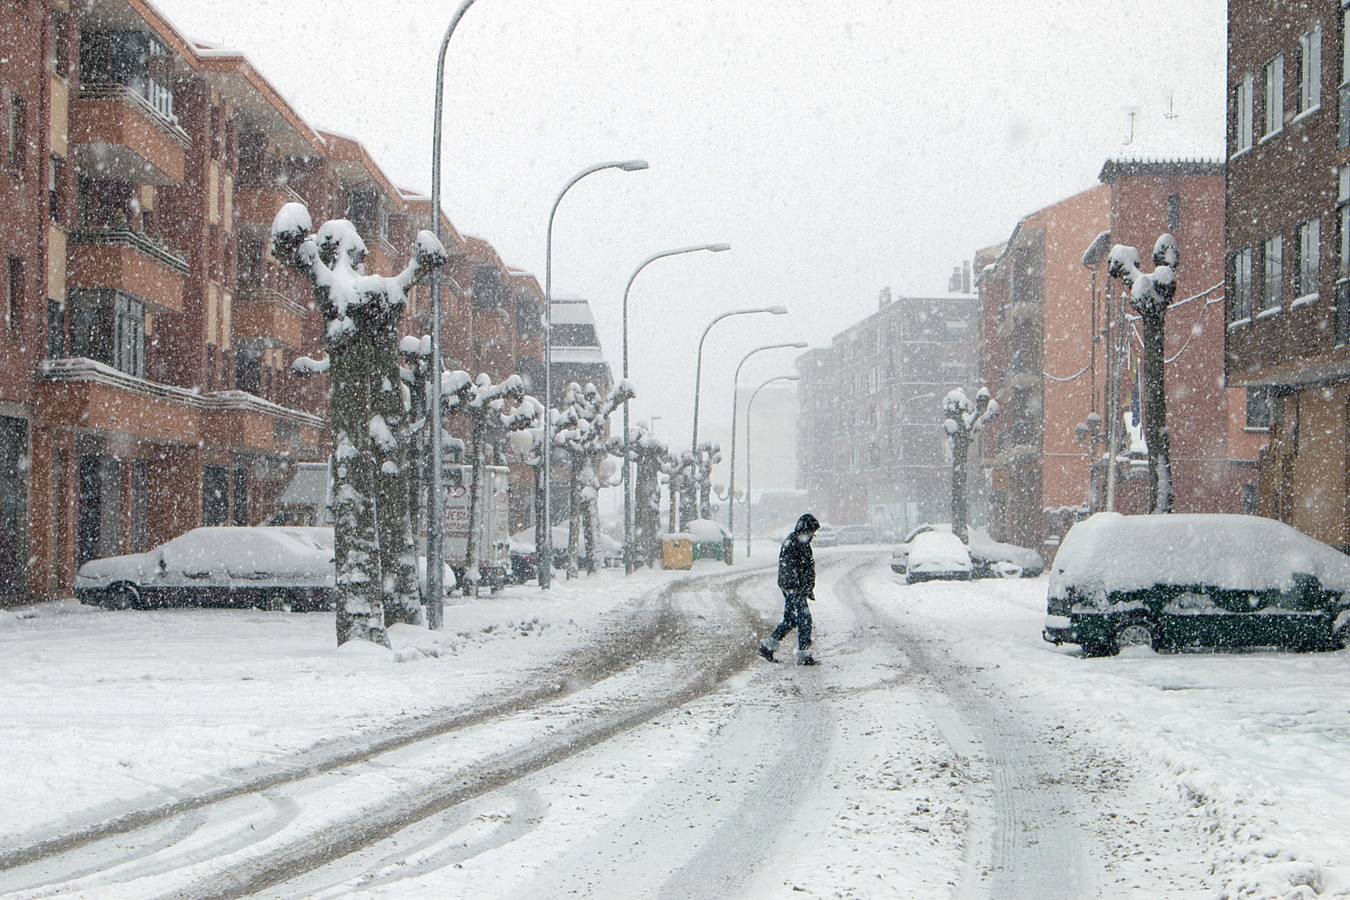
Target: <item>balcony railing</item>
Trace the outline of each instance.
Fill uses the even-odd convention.
[[[173,250],[146,234],[128,229],[112,227],[79,229],[68,237],[71,244],[130,247],[152,258],[180,274],[186,275],[189,271],[189,262],[185,256]]]
[[[128,86],[113,82],[81,83],[80,100],[107,101],[120,101],[129,105],[141,112],[165,134],[184,149],[189,148],[191,141],[186,132],[174,121],[167,118],[148,101]]]

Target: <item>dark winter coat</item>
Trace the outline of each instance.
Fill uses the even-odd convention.
[[[815,571],[813,553],[809,540],[801,539],[814,533],[814,528],[805,527],[815,522],[814,517],[808,522],[804,515],[794,530],[781,545],[778,566],[778,585],[785,593],[813,595],[815,583]]]

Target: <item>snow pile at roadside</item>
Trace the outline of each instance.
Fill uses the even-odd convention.
[[[1205,821],[1214,882],[1204,886],[1228,897],[1309,897],[1325,894],[1350,895],[1350,769],[1344,764],[1350,717],[1343,686],[1350,682],[1350,653],[1128,653],[1113,659],[1081,659],[1076,650],[1052,647],[1038,638],[1045,607],[1044,579],[899,586],[888,576],[870,580],[884,607],[971,664],[1079,737],[1086,766],[1099,766],[1114,758],[1132,777],[1155,780]]]
[[[392,651],[359,641],[335,648],[332,613],[294,614],[253,610],[192,609],[110,612],[65,600],[0,614],[0,742],[6,761],[0,768],[0,846],[61,830],[247,776],[258,766],[295,757],[326,741],[360,742],[432,711],[466,706],[489,693],[526,681],[540,667],[573,654],[624,605],[680,576],[645,570],[631,579],[610,572],[556,585],[549,594],[527,585],[475,600],[448,601],[442,632],[404,625],[390,629]]]

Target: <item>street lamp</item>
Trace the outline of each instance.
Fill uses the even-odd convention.
[[[623,467],[624,521],[624,556],[625,574],[631,575],[635,567],[630,465],[629,400],[623,402]],[[637,266],[629,278],[624,291],[622,303],[622,379],[627,380],[629,376],[628,365],[628,302],[630,290],[637,276],[645,267],[659,259],[701,251],[722,252],[730,249],[729,243],[717,243],[691,246],[659,252],[650,256]]]
[[[746,474],[746,525],[747,529],[746,540],[746,554],[748,559],[751,553],[752,517],[751,466],[752,462],[750,442],[752,421],[750,416],[755,398],[764,387],[780,381],[799,381],[799,375],[780,375],[768,379],[759,385],[752,394],[747,405]]]
[[[733,411],[731,431],[730,470],[728,493],[734,497],[735,488],[736,454],[736,443],[739,377],[741,369],[750,358],[756,354],[767,350],[789,348],[804,349],[809,345],[805,342],[792,342],[766,345],[750,350],[742,359],[736,369],[733,381]],[[734,502],[729,502],[728,507],[728,531],[734,538]]]
[[[546,238],[545,309],[545,372],[543,469],[544,517],[544,536],[536,534],[536,551],[540,561],[540,587],[547,590],[551,585],[552,553],[551,488],[551,451],[553,439],[550,414],[552,341],[551,334],[551,266],[553,225],[557,210],[565,194],[582,179],[597,172],[609,169],[617,169],[628,172],[648,169],[648,161],[637,159],[598,163],[581,170],[566,183],[555,198],[549,217]]]
[[[692,430],[691,451],[694,457],[698,459],[698,421],[701,374],[701,361],[704,343],[708,334],[717,323],[729,317],[744,315],[764,313],[775,315],[785,315],[789,311],[782,305],[752,308],[729,311],[716,316],[705,328],[699,340],[696,365],[696,378],[694,392],[693,423]],[[696,505],[701,503],[701,498],[696,495],[695,499]]]
[[[429,481],[427,568],[427,621],[429,629],[440,629],[443,624],[442,469],[443,454],[441,412],[441,311],[440,273],[438,268],[432,275],[431,382],[431,477]],[[449,23],[438,52],[434,106],[431,213],[433,233],[439,242],[441,237],[440,176],[444,68],[449,42],[462,17],[475,0],[463,0]]]

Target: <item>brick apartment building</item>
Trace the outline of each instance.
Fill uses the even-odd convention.
[[[1223,261],[1221,245],[1224,177],[1222,164],[1199,161],[1107,161],[1096,186],[1025,216],[1004,243],[976,254],[981,310],[980,371],[1002,408],[981,439],[982,459],[990,474],[990,531],[997,537],[1051,552],[1073,520],[1106,506],[1105,441],[1114,419],[1121,454],[1135,447],[1137,464],[1119,466],[1114,508],[1125,513],[1148,510],[1147,475],[1137,451],[1142,440],[1132,408],[1141,347],[1138,328],[1117,280],[1107,278],[1108,251],[1113,244],[1135,245],[1146,258],[1159,234],[1171,232],[1181,249],[1176,300],[1167,317],[1167,397],[1176,508],[1180,512],[1243,512],[1255,504],[1257,452],[1265,440],[1262,396],[1248,408],[1247,391],[1223,388]],[[1111,358],[1119,359],[1118,392],[1112,389]]]
[[[240,53],[190,43],[145,0],[24,0],[6,3],[0,39],[0,115],[7,127],[0,148],[0,312],[0,545],[0,603],[69,593],[77,565],[93,557],[143,550],[201,524],[256,524],[268,515],[295,462],[326,456],[325,383],[291,375],[291,361],[320,349],[319,317],[311,312],[309,286],[271,260],[267,247],[270,222],[285,201],[306,201],[315,219],[350,217],[367,241],[369,271],[390,275],[403,266],[415,233],[431,218],[430,199],[395,187],[356,140],[311,128]],[[486,242],[462,236],[441,216],[452,263],[444,277],[442,338],[452,364],[499,373],[537,370],[542,353],[542,291],[531,276],[508,269]],[[429,288],[419,287],[411,297],[405,329],[411,334],[430,330]]]
[[[797,358],[799,405],[798,484],[806,489],[809,506],[824,520],[836,524],[866,523],[884,531],[902,531],[922,521],[947,519],[950,500],[950,466],[947,460],[941,410],[942,398],[955,387],[971,390],[975,377],[975,339],[978,329],[978,300],[964,292],[957,291],[940,297],[891,297],[889,289],[882,292],[877,312],[833,337],[830,348],[811,350]]]
[[[1275,5],[1254,0],[1230,0],[1228,23],[1228,151],[1225,234],[1228,290],[1225,370],[1228,383],[1269,398],[1262,423],[1269,426],[1269,445],[1261,455],[1259,511],[1350,552],[1350,86],[1349,8],[1337,0],[1293,0]]]

